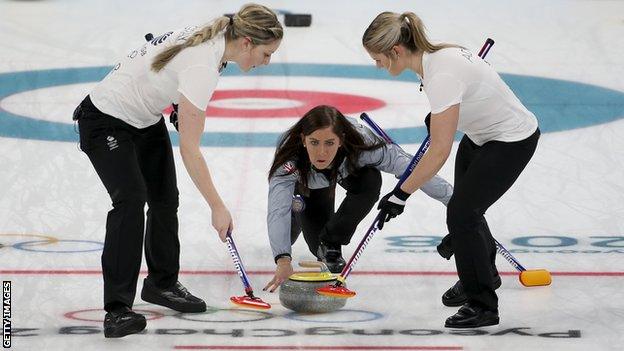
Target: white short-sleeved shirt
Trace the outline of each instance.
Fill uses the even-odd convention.
[[[423,88],[430,102],[432,114],[440,113],[452,106],[459,103],[459,115],[458,130],[465,133],[475,144],[482,145],[489,141],[495,140],[507,142],[519,141],[527,138],[536,131],[538,124],[536,116],[524,106],[500,77],[488,64],[476,55],[463,48],[445,48],[433,53],[424,53],[422,61],[423,67]]]
[[[160,121],[162,111],[172,103],[178,103],[180,93],[184,95],[193,105],[202,110],[206,109],[217,84],[222,57],[225,49],[225,39],[222,33],[207,41],[196,46],[183,49],[157,74],[151,68],[154,57],[169,47],[182,42],[201,27],[193,26],[163,34],[155,38],[130,53],[89,93],[93,104],[102,112],[120,119],[137,128],[146,128]]]

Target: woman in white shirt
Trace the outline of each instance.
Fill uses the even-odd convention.
[[[168,307],[181,312],[202,312],[206,310],[205,302],[189,293],[178,281],[179,261],[178,218],[178,194],[172,147],[161,111],[173,103],[177,111],[176,127],[179,131],[180,153],[188,173],[211,209],[213,226],[222,241],[233,225],[231,216],[214,185],[199,146],[205,123],[205,112],[222,70],[228,61],[233,61],[244,71],[267,64],[281,42],[283,30],[274,12],[264,6],[249,3],[231,17],[219,17],[205,26],[192,26],[169,32],[150,40],[124,57],[79,105],[74,114],[79,126],[81,148],[88,156],[112,200],[113,208],[108,214],[102,262],[104,282],[104,307],[107,312],[104,323],[105,337],[120,337],[141,331],[146,327],[145,317],[132,311],[142,254],[143,234],[145,230],[145,253],[149,276],[144,280],[141,298],[145,301]],[[145,202],[148,206],[146,225],[144,215]]]
[[[431,106],[430,128],[431,144],[428,151],[401,187],[383,197],[379,204],[385,222],[402,213],[407,198],[438,172],[449,156],[456,131],[464,132],[455,161],[454,191],[447,208],[447,222],[459,277],[459,282],[445,293],[443,302],[465,302],[458,312],[446,320],[445,326],[453,328],[470,328],[499,324],[498,301],[495,289],[501,284],[494,262],[496,251],[495,244],[484,217],[485,211],[510,188],[527,164],[535,151],[540,134],[536,117],[528,111],[494,70],[476,55],[457,45],[432,43],[427,39],[422,21],[412,12],[401,13],[383,12],[374,19],[363,35],[363,45],[378,67],[386,69],[393,77],[408,69],[418,74]],[[463,301],[456,297],[465,296]]]

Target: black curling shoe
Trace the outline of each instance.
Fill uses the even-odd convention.
[[[176,282],[173,286],[165,289],[158,288],[146,278],[144,280],[141,296],[142,300],[151,303],[167,307],[176,311],[186,313],[194,313],[205,312],[207,308],[205,302],[201,299],[191,294],[180,282]]]
[[[126,306],[123,306],[108,312],[105,317],[104,324],[104,336],[107,338],[118,338],[126,336],[126,335],[138,333],[144,330],[146,326],[146,318],[142,315],[136,313]]]
[[[499,316],[497,311],[488,310],[480,306],[468,303],[465,303],[456,314],[448,318],[445,323],[445,327],[450,328],[473,328],[496,325],[499,325]]]
[[[326,264],[331,273],[341,273],[346,264],[341,252],[341,245],[334,246],[321,243],[318,248],[317,252],[317,256],[319,260]]]
[[[451,307],[455,307],[464,305],[468,300],[468,298],[464,291],[461,281],[458,281],[442,295],[442,303],[446,306]],[[498,289],[502,283],[500,276],[496,275],[493,283],[494,289]]]

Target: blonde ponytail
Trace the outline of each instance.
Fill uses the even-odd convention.
[[[366,30],[362,39],[362,43],[366,50],[375,53],[382,53],[386,55],[390,55],[391,49],[396,45],[402,45],[412,52],[416,52],[421,51],[431,53],[447,47],[458,47],[457,45],[449,44],[432,44],[427,37],[424,24],[420,18],[412,12],[405,12],[401,14],[390,12],[382,12],[375,18]]]
[[[213,38],[218,33],[225,29],[230,21],[228,17],[220,17],[213,22],[213,23],[206,26],[197,31],[190,36],[182,43],[173,45],[157,55],[153,61],[151,67],[154,72],[158,72],[164,68],[179,52],[186,48],[195,46]]]
[[[166,49],[155,57],[152,63],[151,67],[153,71],[158,72],[164,68],[179,52],[186,48],[198,45],[213,38],[220,32],[225,31],[226,40],[235,40],[241,37],[248,37],[254,45],[264,45],[283,38],[283,29],[277,18],[276,14],[270,9],[262,5],[254,4],[246,4],[231,19],[228,17],[219,17],[210,24],[200,29],[187,38],[183,43],[176,44]]]

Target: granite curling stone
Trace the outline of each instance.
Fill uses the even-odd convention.
[[[321,272],[303,272],[295,273],[288,278],[280,287],[279,296],[280,301],[283,306],[296,312],[305,313],[325,313],[337,310],[345,306],[348,299],[325,296],[317,293],[316,289],[336,282],[336,276],[332,274],[322,266]],[[309,262],[302,262],[300,265],[309,267]],[[316,262],[311,262],[316,266],[321,266]]]

